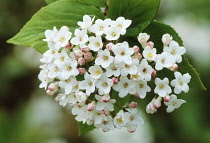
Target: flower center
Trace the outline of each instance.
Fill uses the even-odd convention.
[[[164,87],[163,83],[162,85],[161,83],[159,86],[160,89],[163,89]]]
[[[124,83],[123,85],[125,89],[126,88],[128,87],[128,83]]]
[[[66,70],[72,70],[72,67],[70,66],[68,66],[67,65]]]
[[[120,53],[123,57],[125,54],[125,52],[123,51]]]
[[[139,84],[139,87],[142,88],[144,87],[144,84]]]
[[[122,24],[118,24],[117,27],[121,28],[122,26]]]
[[[106,61],[110,58],[109,57],[104,55],[102,59],[105,61]]]
[[[79,41],[83,41],[83,38],[81,37],[79,37]]]
[[[101,74],[101,71],[100,70],[96,70],[94,73],[97,75]]]
[[[96,42],[95,45],[96,47],[100,47],[100,43],[98,42]]]
[[[179,84],[182,85],[185,83],[183,81],[179,81]]]
[[[104,26],[99,26],[99,30],[102,31],[104,30]]]
[[[111,35],[113,37],[115,37],[117,34],[114,32],[112,32]]]
[[[59,41],[62,43],[66,40],[65,39],[64,37],[60,37]]]
[[[143,70],[144,73],[147,73],[147,69],[145,67]]]
[[[121,124],[122,122],[122,118],[118,118],[117,121],[118,124]]]
[[[152,53],[148,53],[147,56],[147,57],[152,58],[153,57]]]
[[[89,82],[88,85],[91,86],[94,84],[91,82]]]
[[[105,81],[102,85],[103,87],[107,87],[108,85]]]
[[[173,49],[171,52],[172,55],[175,55],[176,53],[175,49],[174,51]]]

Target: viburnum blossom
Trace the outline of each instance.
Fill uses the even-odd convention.
[[[168,34],[164,34],[159,41],[162,41],[164,46],[160,47],[155,43],[149,40],[150,36],[146,33],[139,33],[137,39],[138,43],[131,43],[123,40],[120,36],[125,35],[129,26],[131,25],[132,21],[123,17],[119,17],[115,20],[108,19],[102,20],[85,14],[81,19],[82,20],[77,22],[78,26],[74,31],[70,31],[69,27],[63,26],[59,29],[53,26],[53,30],[45,30],[45,40],[49,48],[40,60],[44,64],[40,66],[41,70],[38,77],[41,82],[39,88],[45,88],[47,95],[52,96],[56,94],[55,100],[62,106],[71,107],[71,111],[77,121],[101,129],[106,132],[111,130],[125,128],[131,133],[135,131],[138,126],[144,123],[143,119],[139,114],[138,108],[141,108],[136,101],[130,101],[130,99],[141,100],[147,97],[152,99],[146,107],[146,112],[152,114],[156,113],[161,106],[161,102],[164,102],[167,107],[166,112],[171,112],[175,109],[179,108],[185,101],[176,97],[172,92],[176,94],[189,91],[189,84],[191,77],[188,73],[182,74],[178,71],[178,67],[182,60],[182,56],[186,51],[185,47],[180,47],[178,43]],[[175,79],[170,79],[164,72],[174,72]],[[151,96],[146,95],[152,92]],[[154,82],[156,86],[153,88]]]

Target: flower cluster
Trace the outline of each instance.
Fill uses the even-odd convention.
[[[83,21],[78,21],[79,28],[74,30],[74,34],[70,32],[68,27],[64,26],[59,30],[55,27],[51,30],[45,30],[46,39],[44,39],[48,44],[49,49],[43,55],[43,57],[40,61],[44,64],[40,66],[41,70],[38,77],[41,82],[40,88],[45,88],[48,95],[53,95],[57,93],[55,100],[62,106],[70,105],[72,109],[72,113],[77,121],[92,125],[105,131],[113,130],[115,128],[119,128],[126,127],[129,132],[134,132],[139,125],[144,123],[143,119],[139,116],[137,108],[138,105],[135,101],[125,105],[120,105],[120,99],[133,95],[144,100],[148,92],[152,91],[151,87],[147,85],[154,77],[156,86],[154,90],[155,96],[145,109],[149,113],[155,113],[160,106],[163,98],[167,108],[167,112],[171,112],[175,109],[180,107],[184,100],[178,99],[176,95],[172,94],[172,90],[171,86],[174,87],[174,93],[179,94],[183,91],[188,92],[189,88],[188,84],[190,81],[191,76],[187,73],[183,75],[179,72],[177,63],[182,63],[182,56],[186,51],[185,47],[180,47],[178,43],[168,34],[163,35],[162,40],[164,45],[163,52],[158,54],[153,42],[149,41],[150,36],[145,33],[140,33],[137,38],[141,46],[142,52],[138,46],[130,47],[128,41],[117,43],[120,36],[126,34],[126,30],[131,24],[131,20],[127,20],[123,17],[119,17],[114,21],[110,19],[103,20],[99,19],[95,20],[87,15],[83,15]],[[170,82],[168,78],[160,79],[155,74],[165,68],[174,72],[175,79]],[[119,94],[114,96],[115,93]]]

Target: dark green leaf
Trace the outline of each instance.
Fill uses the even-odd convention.
[[[60,27],[65,25],[69,27],[71,32],[73,32],[76,27],[77,29],[77,21],[81,21],[84,14],[85,15],[86,14],[98,17],[99,18],[104,19],[103,15],[99,9],[93,6],[80,2],[77,0],[60,0],[58,1],[53,3],[45,7],[40,10],[32,17],[30,21],[26,23],[26,24],[17,35],[7,41],[9,43],[20,45],[27,47],[31,47],[35,48],[38,52],[43,53],[48,49],[46,42],[45,42],[41,40],[45,38],[44,32],[48,29],[53,29],[53,26],[55,26],[59,29],[61,28]]]
[[[78,0],[88,4],[98,7],[105,7],[106,5],[106,0]]]
[[[84,125],[82,122],[78,122],[79,130],[79,136],[81,136],[89,132],[89,131],[93,131],[91,130],[95,129],[94,125],[88,125],[85,123]]]
[[[128,29],[126,36],[136,36],[146,27],[150,24],[156,14],[157,11],[159,7],[160,3],[161,0],[111,0],[109,5],[108,12],[108,17],[114,20],[120,16],[122,16],[133,21],[132,22],[131,26]]]
[[[46,3],[49,4],[53,3],[54,2],[59,0],[45,0]]]
[[[183,46],[183,43],[181,39],[177,33],[173,28],[168,25],[155,21],[154,21],[142,32],[145,32],[149,34],[150,35],[150,39],[149,40],[153,41],[155,43],[155,47],[157,48],[158,53],[161,53],[163,50],[163,45],[161,40],[162,36],[162,35],[167,33],[171,35],[172,35],[173,39],[179,43],[179,44]],[[183,56],[183,58],[182,63],[178,64],[179,66],[179,70],[177,70],[183,74],[188,73],[190,74],[192,78],[190,84],[192,87],[196,87],[202,89],[202,90],[206,90],[206,89],[203,84],[198,74],[194,68],[190,65],[187,59]],[[163,73],[159,72],[158,73],[159,75],[163,77],[170,77],[170,79],[174,79],[174,76],[172,72],[166,69],[161,72]]]

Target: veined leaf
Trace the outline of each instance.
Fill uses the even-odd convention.
[[[59,0],[41,9],[32,17],[30,21],[27,22],[25,26],[21,29],[19,33],[12,38],[7,41],[9,43],[20,45],[27,47],[31,47],[35,48],[38,52],[43,53],[48,49],[47,45],[48,44],[41,39],[45,38],[44,32],[48,29],[53,29],[53,26],[55,26],[59,29],[61,28],[60,27],[65,25],[69,27],[71,32],[74,32],[74,29],[78,27],[77,22],[82,20],[83,15],[87,14],[90,15],[95,16],[101,19],[104,19],[104,17],[100,10],[97,8],[88,4],[86,4],[77,0]]]
[[[129,26],[127,34],[124,36],[136,36],[146,27],[151,23],[159,7],[160,3],[161,0],[110,0],[110,3],[108,9],[108,17],[114,20],[120,16],[126,17],[124,18],[132,20],[132,23],[130,27]]]

